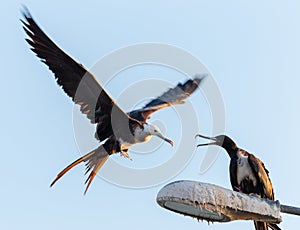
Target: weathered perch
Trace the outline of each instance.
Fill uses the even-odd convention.
[[[160,190],[157,196],[157,201],[159,205],[169,210],[196,218],[199,220],[206,220],[210,222],[226,222],[236,220],[256,220],[276,223],[280,223],[281,221],[280,211],[292,214],[296,214],[299,215],[300,209],[283,205],[280,205],[279,201],[273,201],[233,191],[211,184],[193,181],[177,181],[167,185]]]

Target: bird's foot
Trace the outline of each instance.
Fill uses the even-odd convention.
[[[132,159],[128,153],[129,152],[121,151],[120,154],[121,157],[123,157],[127,158],[132,161]]]
[[[249,196],[255,196],[253,197],[261,198],[261,196],[255,193],[249,193]]]
[[[243,193],[243,190],[239,187],[235,186],[235,191],[242,193]]]

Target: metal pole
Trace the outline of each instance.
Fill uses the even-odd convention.
[[[300,215],[300,208],[286,205],[280,205],[280,211],[283,213],[291,214],[296,215]]]

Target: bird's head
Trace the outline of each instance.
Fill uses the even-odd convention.
[[[211,142],[202,144],[198,144],[197,147],[211,145],[217,145],[222,147],[226,150],[228,151],[236,149],[237,147],[234,141],[229,137],[225,135],[219,135],[214,137],[210,137],[199,134],[197,134],[196,137],[198,137],[206,139],[213,141]]]
[[[171,140],[167,138],[163,135],[161,131],[157,126],[150,124],[146,124],[145,126],[144,124],[144,129],[149,135],[156,136],[167,142],[173,146],[174,144],[175,143]]]

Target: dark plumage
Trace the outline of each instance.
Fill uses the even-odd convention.
[[[197,137],[201,137],[207,139],[212,140],[213,142],[202,144],[197,145],[197,147],[201,146],[210,145],[217,145],[223,147],[227,152],[231,160],[230,161],[229,172],[230,170],[230,180],[233,190],[248,194],[255,194],[262,198],[266,198],[274,201],[274,196],[273,187],[271,181],[269,177],[269,171],[265,167],[263,162],[252,154],[238,147],[232,139],[225,135],[221,135],[214,137],[209,137],[197,134]],[[254,221],[254,223],[256,230],[267,230],[269,227],[275,230],[281,230],[276,224],[271,223]]]
[[[81,111],[93,124],[97,124],[97,127],[95,136],[100,142],[104,142],[96,149],[75,161],[58,174],[56,178],[51,184],[51,186],[65,174],[70,169],[81,162],[85,162],[87,167],[87,172],[91,171],[86,182],[87,184],[85,192],[86,192],[96,174],[111,154],[118,153],[126,157],[130,158],[127,151],[129,147],[137,143],[148,141],[153,134],[173,145],[172,141],[166,138],[156,126],[147,123],[147,120],[153,112],[172,105],[184,103],[184,100],[196,90],[202,79],[202,78],[189,79],[183,84],[179,84],[175,87],[169,90],[159,97],[151,101],[141,109],[125,113],[119,107],[98,82],[91,73],[62,50],[45,34],[33,19],[28,10],[24,9],[23,15],[25,20],[21,20],[25,31],[28,36],[26,40],[31,47],[31,49],[49,68],[53,73],[58,84],[73,101],[80,106]]]

